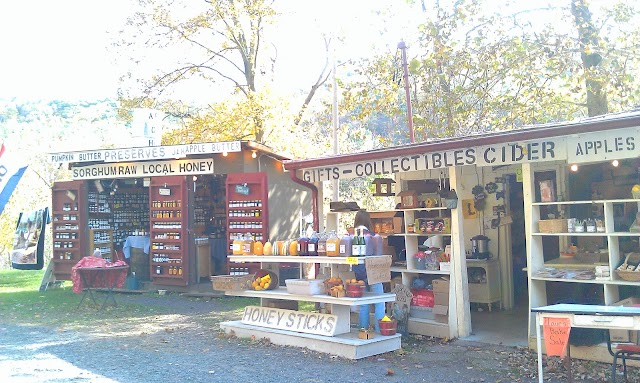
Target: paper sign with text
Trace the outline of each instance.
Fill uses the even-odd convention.
[[[365,258],[365,265],[367,277],[367,281],[369,285],[379,283],[389,282],[391,279],[390,269],[392,261],[390,254],[389,256],[384,256],[372,258]]]
[[[543,330],[546,352],[548,356],[559,356],[565,358],[571,326],[570,318],[556,318],[544,317]]]
[[[337,315],[309,312],[305,312],[265,307],[253,306],[246,306],[241,322],[247,324],[264,327],[306,333],[327,336],[331,336],[335,335],[337,320]]]

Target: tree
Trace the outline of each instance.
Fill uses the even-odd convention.
[[[192,83],[196,80],[203,80],[219,86],[225,96],[236,95],[230,99],[216,99],[212,91],[211,104],[198,115],[192,111],[186,114],[170,109],[164,111],[185,117],[186,128],[209,136],[226,135],[238,139],[251,139],[264,143],[269,110],[273,103],[269,98],[270,79],[277,59],[277,49],[268,43],[268,27],[277,23],[277,13],[271,0],[204,0],[199,3],[189,2],[184,4],[177,0],[138,0],[143,8],[130,18],[128,25],[137,31],[133,34],[126,35],[119,45],[129,51],[131,46],[142,45],[163,50],[183,52],[182,58],[174,62],[165,62],[154,65],[157,74],[149,78],[131,73],[126,74],[123,78],[139,82],[142,88],[140,94],[134,94],[135,86],[122,93],[122,99],[130,99],[139,104],[151,98],[153,104],[158,104],[164,92],[180,83]],[[294,112],[293,125],[298,126],[306,109],[311,102],[317,90],[327,80],[330,70],[326,64],[308,92],[298,112]],[[135,55],[131,58],[142,65],[141,55]],[[243,118],[236,120],[237,111],[242,111]],[[213,123],[212,120],[225,120],[226,124]],[[219,127],[224,127],[223,132],[217,131]],[[326,51],[329,43],[326,39]]]
[[[412,58],[410,65],[415,134],[418,140],[437,137],[466,135],[472,132],[509,129],[523,125],[570,119],[593,110],[606,111],[607,95],[616,101],[611,110],[622,110],[637,103],[638,97],[636,77],[639,68],[635,45],[639,30],[626,28],[626,23],[638,14],[636,10],[620,4],[603,10],[598,22],[591,20],[588,8],[574,5],[577,30],[562,29],[575,23],[557,23],[557,16],[569,21],[572,7],[541,8],[497,13],[484,7],[488,2],[481,0],[458,0],[453,3],[436,1],[431,5],[421,2],[424,19],[418,27],[418,39],[408,47]],[[394,51],[362,62],[359,79],[347,85],[343,107],[353,111],[352,118],[365,124],[379,113],[401,119],[404,113],[402,91],[392,74],[400,68]],[[581,81],[587,84],[587,103],[582,102]],[[612,32],[607,39],[599,39],[596,30]],[[382,137],[389,135],[384,127],[377,125],[377,133]],[[554,22],[540,24],[541,13]]]

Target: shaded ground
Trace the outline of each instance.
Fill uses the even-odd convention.
[[[162,297],[155,295],[120,295],[116,297],[120,305],[137,304],[161,309],[161,314],[124,320],[113,319],[100,326],[93,326],[89,323],[73,330],[62,327],[33,326],[28,323],[12,323],[0,317],[0,382],[284,382],[448,382],[537,382],[535,354],[527,350],[461,341],[446,342],[420,337],[403,338],[403,350],[354,361],[302,349],[276,346],[265,340],[245,340],[227,336],[219,331],[218,322],[238,318],[242,306],[254,301],[235,298],[195,299],[172,294]],[[595,382],[604,381],[607,365],[573,361],[576,381]],[[565,382],[565,374],[558,365],[557,358],[552,358],[548,367],[552,382]],[[77,312],[96,310],[93,306],[83,304]],[[108,308],[101,314],[107,317],[113,312]]]

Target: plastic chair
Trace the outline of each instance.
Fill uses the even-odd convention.
[[[640,361],[640,345],[629,343],[620,343],[612,344],[609,336],[607,336],[607,345],[609,353],[613,356],[612,368],[611,373],[611,382],[616,383],[617,362],[619,357],[622,361],[624,381],[628,383],[627,376],[627,369],[626,360],[633,360]]]

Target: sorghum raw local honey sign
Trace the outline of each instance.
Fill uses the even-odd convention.
[[[87,179],[129,178],[161,176],[183,175],[214,174],[214,163],[213,159],[193,159],[191,160],[157,161],[122,163],[104,163],[85,166],[72,167],[72,175],[74,180]]]

